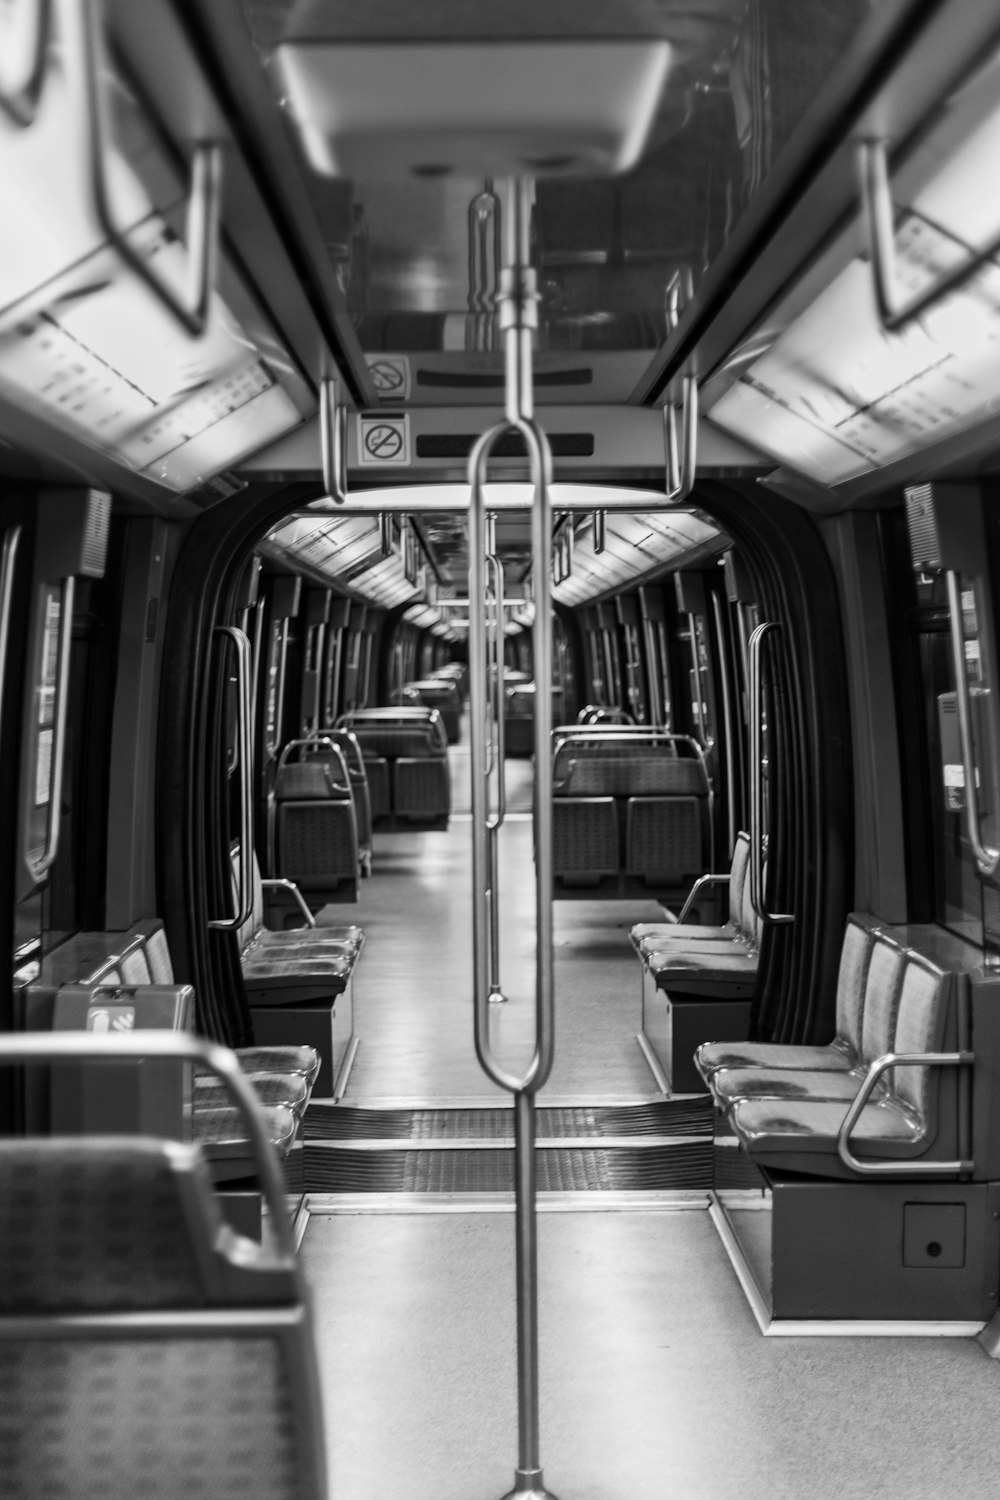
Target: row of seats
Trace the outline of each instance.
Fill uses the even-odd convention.
[[[190,986],[176,984],[163,924],[152,918],[124,932],[79,933],[46,956],[27,996],[26,1018],[31,1031],[123,1029],[189,1031],[194,1030],[194,993]],[[110,1088],[108,1068],[81,1073],[63,1068],[50,1075],[34,1074],[28,1078],[28,1125],[35,1131],[187,1134],[202,1147],[218,1182],[248,1175],[251,1151],[240,1117],[207,1073],[186,1080],[177,1069],[149,1067],[140,1081],[133,1070],[117,1070]],[[320,1053],[307,1045],[243,1048],[237,1055],[260,1100],[270,1141],[285,1156],[292,1147],[296,1130],[321,1066]]]
[[[451,785],[447,737],[441,715],[436,708],[399,707],[357,709],[339,718],[336,728],[350,730],[357,739],[363,757],[371,799],[373,824],[447,826],[451,808]]]
[[[668,894],[685,887],[705,869],[712,846],[712,788],[701,756],[679,757],[675,739],[622,727],[603,731],[555,730],[553,761],[553,862],[557,894],[581,887],[603,887],[621,891],[652,887]]]
[[[750,838],[743,831],[737,835],[729,875],[704,875],[695,883],[676,922],[635,924],[630,931],[630,939],[653,986],[660,990],[681,989],[688,993],[739,999],[751,994],[755,985],[762,923],[752,904],[749,871]],[[726,922],[716,926],[685,921],[708,886],[724,883],[728,886],[728,916]]]
[[[408,682],[399,690],[399,703],[436,709],[440,715],[448,743],[457,743],[460,733],[461,699],[459,689],[459,680],[452,674],[444,676],[435,675],[422,679]]]
[[[261,878],[255,855],[251,857],[252,897],[249,913],[237,933],[243,981],[252,1014],[256,1041],[272,1045],[306,1042],[320,1053],[321,1063],[315,1086],[319,1096],[332,1096],[353,1040],[353,977],[364,945],[365,931],[356,925],[339,925],[340,908],[326,905],[314,914],[303,901],[299,912],[307,927],[275,932],[265,925],[265,888],[288,889],[289,881]],[[231,849],[233,888],[238,887],[240,848],[237,844]]]
[[[855,913],[848,919],[843,940],[836,999],[837,1035],[827,1046],[813,1047],[744,1043],[703,1043],[695,1062],[715,1101],[750,1156],[763,1166],[826,1177],[857,1177],[869,1163],[939,1162],[944,1176],[971,1171],[971,1094],[959,1075],[970,1070],[968,999],[963,978],[885,929],[873,916]]]

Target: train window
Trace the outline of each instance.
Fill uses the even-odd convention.
[[[901,738],[900,754],[907,809],[908,902],[915,920],[933,920],[1000,959],[1000,895],[994,882],[980,874],[967,833],[965,801],[970,792],[964,772],[948,602],[949,575],[938,567],[914,571],[902,521],[895,526],[888,516],[883,521],[883,546],[889,567],[890,607],[896,622],[891,635],[898,644],[895,665]],[[998,796],[996,781],[997,750],[990,706],[997,687],[988,637],[993,610],[988,578],[963,573],[956,578],[961,617],[961,649],[970,704],[977,805],[985,839],[996,844]]]

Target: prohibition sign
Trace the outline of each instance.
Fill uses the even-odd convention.
[[[381,423],[371,426],[366,426],[364,434],[364,449],[375,461],[388,462],[398,458],[403,449],[404,435],[401,428],[387,423]]]
[[[377,360],[369,363],[369,371],[374,386],[380,395],[395,395],[403,392],[406,384],[406,370],[398,364],[388,360]]]

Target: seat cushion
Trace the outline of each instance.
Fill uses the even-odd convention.
[[[780,1069],[848,1072],[855,1064],[857,1058],[838,1041],[824,1046],[745,1042],[710,1042],[702,1044],[696,1054],[696,1064],[706,1080],[720,1068],[740,1069],[758,1067],[774,1070]]]

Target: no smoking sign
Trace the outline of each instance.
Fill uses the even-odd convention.
[[[409,465],[411,461],[409,418],[408,414],[388,416],[359,416],[358,421],[358,454],[362,465],[377,466],[391,466]]]

